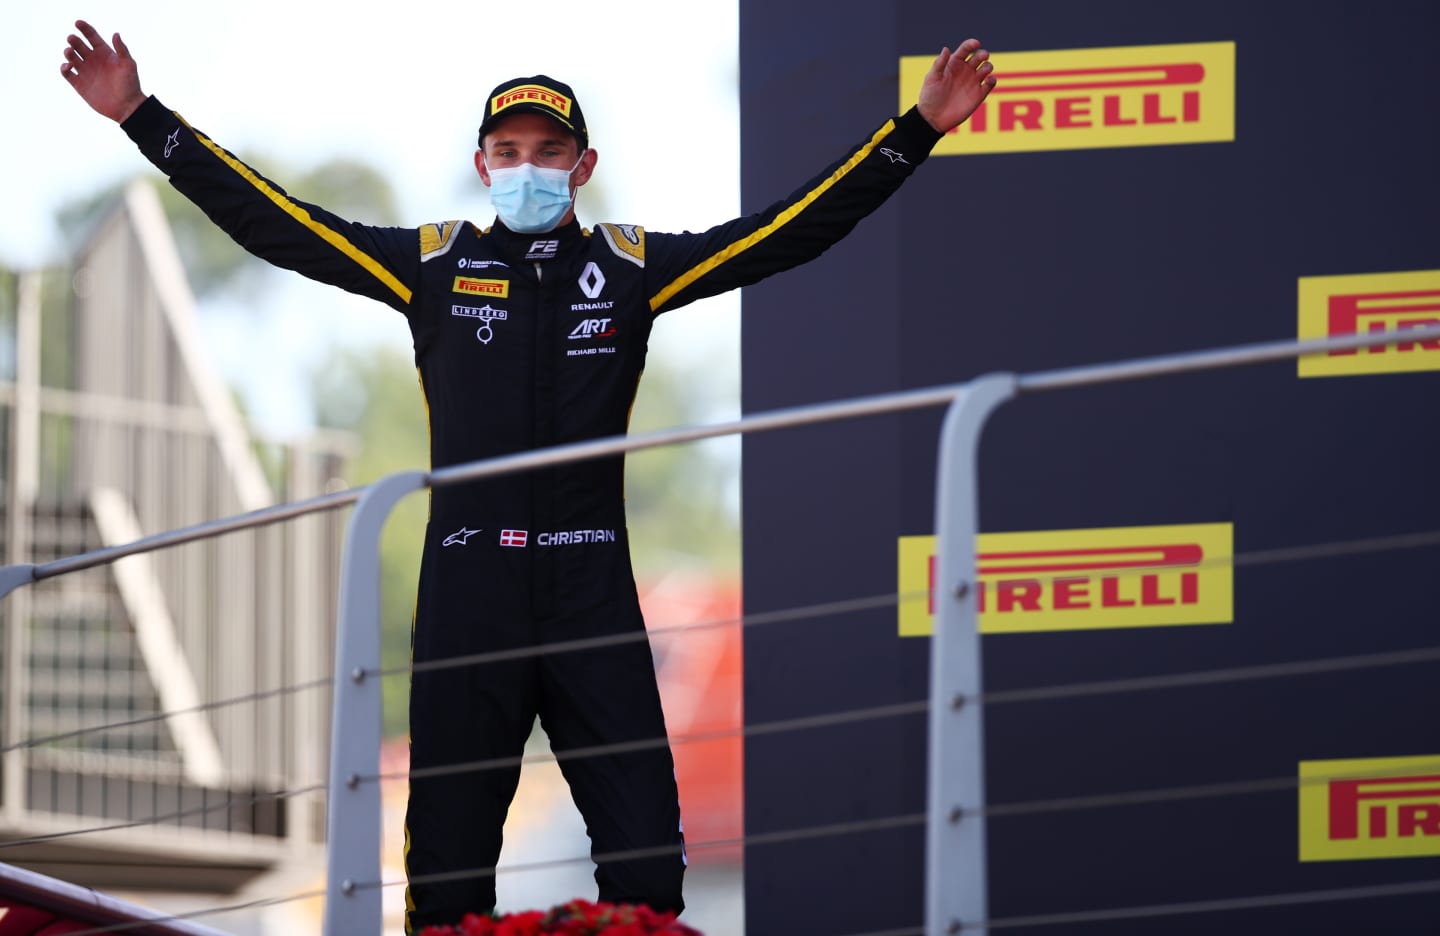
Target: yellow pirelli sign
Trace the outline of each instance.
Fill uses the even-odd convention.
[[[1406,757],[1308,761],[1299,764],[1299,857],[1301,862],[1440,856],[1440,755]]]
[[[981,633],[1007,633],[1232,623],[1233,617],[1233,528],[1229,523],[1200,524],[980,534],[977,540],[979,624]],[[927,636],[933,633],[936,565],[935,536],[909,536],[898,539],[899,635]]]
[[[1043,51],[996,52],[991,55],[998,84],[968,120],[940,141],[933,153],[945,155],[1121,147],[1233,141],[1235,136],[1235,42],[1202,43]],[[927,55],[900,58],[900,107],[903,112],[918,99],[920,87],[934,57]]]
[[[1440,325],[1440,270],[1299,278],[1298,285],[1298,336],[1301,340],[1371,332],[1399,331]],[[1299,377],[1316,377],[1440,370],[1440,340],[1401,342],[1391,345],[1331,352],[1323,355],[1298,358]]]

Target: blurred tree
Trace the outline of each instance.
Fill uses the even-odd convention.
[[[17,272],[6,267],[0,266],[0,380],[14,380],[16,375],[16,357],[15,334],[17,315],[19,278]]]
[[[635,570],[642,582],[681,568],[737,578],[739,569],[739,524],[732,488],[738,466],[726,453],[737,449],[733,440],[715,440],[634,452],[626,460],[626,504]],[[710,422],[715,401],[738,375],[686,372],[660,355],[650,355],[632,414],[630,431],[637,434]]]
[[[221,292],[249,300],[257,298],[273,268],[246,253],[179,192],[156,176],[154,181],[192,287],[200,299]],[[280,183],[293,198],[322,206],[343,217],[372,224],[399,224],[394,190],[379,171],[365,163],[345,158],[333,159],[307,171],[275,162],[264,155],[248,154],[241,158],[264,176]],[[64,205],[58,212],[59,227],[69,243],[77,243],[99,221],[126,185],[135,178],[155,176],[138,174],[90,195],[80,197]]]
[[[352,431],[358,435],[358,453],[349,468],[351,486],[366,485],[395,472],[429,467],[429,428],[416,368],[405,351],[391,347],[336,348],[313,376],[317,423],[322,426]],[[382,665],[387,669],[405,667],[410,659],[410,634],[429,500],[418,493],[402,500],[387,522],[381,538],[381,577]],[[408,676],[388,677],[382,693],[385,701],[385,731],[388,736],[404,735],[408,725]]]
[[[73,388],[74,368],[72,336],[73,326],[69,289],[70,269],[53,265],[34,272],[40,281],[40,382],[43,387]],[[71,453],[76,417],[66,413],[43,413],[40,419],[40,498],[54,501],[69,485],[74,464]],[[0,268],[0,380],[16,380],[16,333],[21,275],[14,271]],[[8,464],[0,469],[0,477],[8,470]]]

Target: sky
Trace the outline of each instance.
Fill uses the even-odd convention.
[[[610,216],[588,216],[582,188],[577,209],[583,223],[611,219],[665,231],[700,230],[739,214],[738,17],[737,2],[686,3],[662,0],[550,0],[536,4],[457,2],[328,4],[250,0],[243,4],[178,4],[156,0],[93,0],[89,8],[51,3],[8,4],[0,34],[0,84],[8,143],[0,151],[0,264],[21,269],[63,260],[66,252],[53,219],[61,204],[151,168],[119,128],[87,107],[59,74],[65,45],[77,17],[89,20],[107,39],[118,30],[138,62],[142,87],[232,152],[263,152],[280,164],[310,167],[336,156],[357,157],[378,168],[396,192],[402,225],[463,217],[487,225],[494,214],[472,183],[476,125],[488,90],[507,78],[543,72],[572,85],[587,117]],[[277,271],[260,295],[243,301],[208,300],[197,309],[211,361],[240,392],[257,427],[271,436],[302,435],[310,425],[309,374],[335,345],[386,343],[408,350],[410,337],[401,316],[378,304]],[[698,302],[656,328],[651,354],[669,354],[688,367],[738,371],[739,297],[732,295]],[[738,414],[738,400],[721,399],[717,419]]]

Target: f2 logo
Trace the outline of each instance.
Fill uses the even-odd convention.
[[[579,286],[586,297],[593,300],[599,296],[605,284],[605,279],[597,264],[592,260],[587,263],[578,281]]]
[[[540,261],[553,259],[557,256],[560,243],[558,240],[551,239],[533,241],[524,259]]]

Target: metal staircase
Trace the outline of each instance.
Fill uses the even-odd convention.
[[[329,726],[329,675],[343,516],[333,512],[43,580],[6,598],[0,611],[0,862],[86,887],[232,894],[268,870],[323,867],[325,774]],[[153,189],[134,184],[94,229],[65,275],[30,274],[0,288],[0,410],[0,546],[6,563],[42,563],[139,539],[156,532],[318,494],[341,472],[345,446],[330,438],[274,446],[267,470],[227,388],[220,383],[198,344],[193,300]]]

